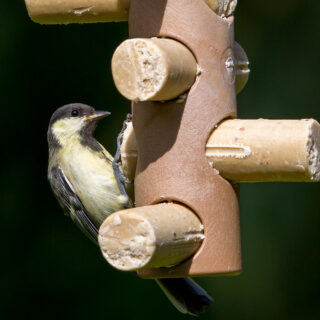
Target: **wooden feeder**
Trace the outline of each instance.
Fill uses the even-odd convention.
[[[117,269],[127,271],[138,270],[140,276],[146,278],[162,278],[224,274],[236,274],[242,271],[238,195],[238,182],[287,181],[317,182],[320,178],[320,127],[318,122],[312,119],[300,120],[236,120],[236,93],[242,90],[248,79],[248,59],[243,49],[234,40],[234,24],[233,13],[237,0],[177,0],[25,0],[31,18],[38,23],[72,23],[120,21],[129,19],[130,39],[122,43],[115,51],[112,61],[113,78],[120,93],[132,101],[133,122],[127,124],[121,147],[122,170],[130,180],[134,179],[136,207],[114,213],[105,220],[100,229],[99,242],[103,254],[107,261]]]

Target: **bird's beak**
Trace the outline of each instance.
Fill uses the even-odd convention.
[[[109,116],[111,113],[107,111],[95,111],[94,114],[91,115],[86,117],[85,120],[88,121],[95,121],[105,117]]]

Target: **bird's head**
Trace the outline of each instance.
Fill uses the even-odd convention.
[[[56,145],[64,146],[67,143],[73,142],[69,140],[77,140],[86,139],[92,135],[96,127],[97,120],[98,120],[107,116],[110,115],[110,112],[104,111],[96,111],[93,107],[83,104],[77,103],[73,103],[61,107],[56,110],[53,114],[51,118],[49,123],[48,134],[48,138],[49,146],[53,147]]]

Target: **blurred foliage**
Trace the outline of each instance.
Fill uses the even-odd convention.
[[[28,17],[23,1],[2,0],[0,7],[0,73],[2,153],[1,216],[2,257],[0,319],[114,319],[184,319],[188,317],[178,313],[169,303],[153,281],[140,279],[134,275],[115,271],[103,260],[97,247],[90,243],[62,213],[51,193],[46,178],[47,152],[46,133],[49,116],[57,107],[70,102],[83,102],[112,112],[112,116],[100,124],[97,135],[111,153],[115,153],[115,139],[130,105],[115,89],[110,72],[110,60],[115,47],[128,36],[128,23],[57,26],[43,26],[33,23]],[[243,258],[243,272],[241,276],[207,278],[198,280],[215,299],[215,304],[200,319],[320,319],[320,234],[319,184],[262,183],[241,185],[241,211]],[[250,59],[252,72],[247,87],[238,97],[239,118],[320,118],[319,70],[320,2],[316,0],[303,1],[295,0],[270,1],[240,0],[236,14],[236,39],[245,49]]]

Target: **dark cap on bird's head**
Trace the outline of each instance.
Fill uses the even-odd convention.
[[[97,120],[107,116],[110,115],[110,112],[104,111],[97,111],[92,107],[88,105],[79,103],[71,103],[73,104],[68,104],[61,107],[56,110],[52,115],[49,123],[49,127],[53,125],[56,121],[66,118],[79,118],[86,117],[86,120]]]
[[[91,106],[79,103],[74,103],[65,105],[57,109],[52,115],[49,123],[48,136],[49,147],[58,147],[62,145],[66,140],[71,138],[80,137],[82,143],[87,144],[91,143],[91,139],[90,139],[95,128],[98,120],[107,116],[110,115],[110,112],[104,111],[97,111]]]

